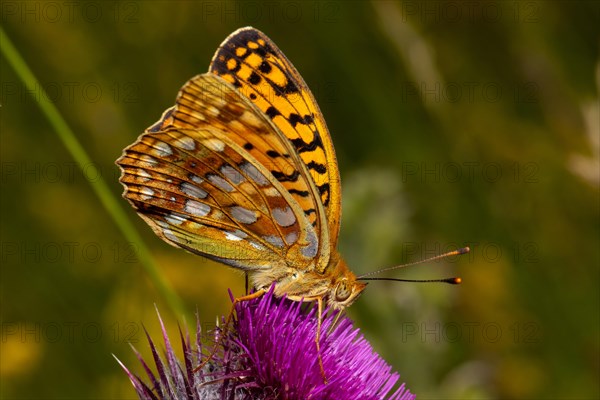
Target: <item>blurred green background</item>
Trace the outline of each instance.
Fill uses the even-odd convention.
[[[599,158],[600,2],[436,2],[352,1],[226,2],[214,1],[36,2],[2,1],[1,25],[92,159],[92,164],[78,165],[34,100],[42,95],[27,90],[3,54],[1,61],[1,206],[2,286],[1,397],[6,399],[135,398],[132,387],[110,353],[114,353],[136,372],[143,373],[127,343],[148,354],[141,324],[158,340],[155,303],[176,340],[176,324],[185,317],[171,308],[140,262],[140,245],[126,239],[89,184],[102,178],[142,237],[166,282],[182,299],[188,324],[197,308],[207,326],[230,309],[226,288],[243,294],[242,274],[163,244],[122,198],[115,158],[171,104],[184,81],[206,70],[216,48],[234,29],[251,24],[269,35],[293,62],[315,94],[332,133],[342,175],[344,213],[339,246],[349,265],[358,273],[415,260],[464,245],[472,246],[472,254],[389,274],[406,278],[463,277],[463,286],[373,282],[349,312],[358,327],[419,398],[593,399],[600,397],[599,290]]]

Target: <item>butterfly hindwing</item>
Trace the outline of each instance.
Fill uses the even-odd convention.
[[[215,74],[203,74],[192,79],[183,86],[177,98],[176,106],[163,115],[161,129],[170,127],[192,129],[208,124],[223,130],[228,137],[250,154],[257,163],[265,167],[271,176],[283,186],[303,211],[311,227],[307,227],[306,230],[314,230],[318,238],[319,244],[314,258],[316,271],[323,272],[329,264],[330,248],[325,210],[319,199],[319,191],[292,144],[280,131],[277,126],[246,97],[241,94],[234,86]]]
[[[176,107],[166,111],[161,121],[147,130],[133,145],[128,147],[117,162],[123,170],[121,181],[126,189],[125,196],[159,236],[171,244],[239,268],[251,270],[282,267],[293,260],[296,268],[313,269],[319,256],[320,238],[299,204],[285,187],[258,158],[260,154],[242,143],[240,137],[251,138],[257,146],[269,149],[276,148],[283,153],[290,151],[289,144],[270,140],[278,137],[274,126],[264,119],[250,102],[239,95],[233,87],[215,75],[205,74],[192,79],[181,90]],[[304,184],[307,191],[310,185]]]

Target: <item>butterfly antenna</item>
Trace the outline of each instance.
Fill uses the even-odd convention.
[[[357,279],[362,280],[387,280],[391,281],[414,282],[441,282],[453,284],[458,284],[462,282],[461,278],[433,279],[435,280],[413,280],[409,279],[387,278],[366,278],[369,276],[379,274],[388,271],[429,262],[452,256],[465,254],[470,252],[470,247],[465,247],[456,250],[422,260],[410,263],[394,266],[371,272],[358,276]]]
[[[452,277],[454,278],[435,279],[425,280],[411,279],[389,278],[361,278],[361,280],[370,281],[388,281],[409,282],[416,282],[420,283],[435,282],[439,282],[453,284],[460,284],[463,280],[459,277]]]

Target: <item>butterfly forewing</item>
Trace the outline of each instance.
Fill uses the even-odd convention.
[[[340,191],[340,179],[333,145],[324,119],[312,94],[300,75],[278,47],[263,33],[253,28],[242,28],[230,35],[221,45],[214,56],[210,66],[210,71],[220,76],[237,87],[240,92],[254,103],[279,129],[292,144],[318,191],[317,198],[325,210],[331,246],[335,249],[339,230],[341,208]],[[311,223],[318,223],[318,215],[312,215],[314,209],[318,213],[318,207],[307,208],[304,192],[296,193],[292,193],[309,215]]]
[[[319,240],[314,228],[308,221],[302,209],[282,184],[274,178],[270,171],[245,149],[233,140],[240,132],[232,133],[232,124],[239,132],[252,126],[253,135],[278,136],[272,132],[273,126],[245,113],[256,113],[251,104],[242,100],[238,103],[231,98],[224,102],[213,96],[204,95],[186,117],[193,122],[193,129],[171,127],[163,130],[150,129],[128,148],[117,162],[123,170],[121,181],[126,188],[125,196],[159,236],[171,244],[239,268],[252,270],[281,267],[292,260],[296,268],[309,269],[314,267],[319,245]],[[185,86],[217,81],[224,83],[219,77],[207,74],[196,77]],[[225,96],[239,96],[229,84],[220,88]],[[177,116],[179,103],[171,114],[162,120]],[[229,113],[230,124],[226,124],[222,113]]]

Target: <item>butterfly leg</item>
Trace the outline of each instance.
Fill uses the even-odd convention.
[[[320,341],[321,326],[323,314],[323,301],[320,296],[317,301],[318,301],[318,320],[317,324],[316,343],[317,352],[319,365],[321,374],[323,378],[325,385],[327,382],[327,378],[324,369],[322,358],[321,356]]]
[[[337,311],[337,316],[336,314],[335,318],[330,327],[328,333],[332,333],[334,330],[342,314],[342,311]]]
[[[253,300],[262,296],[267,292],[262,289],[253,293],[234,299],[232,306],[222,330],[221,331],[221,335],[218,341],[213,348],[213,349],[207,358],[197,367],[192,371],[195,373],[203,368],[216,354],[218,350],[219,346],[223,342],[228,330],[234,314],[236,305],[241,302]]]

